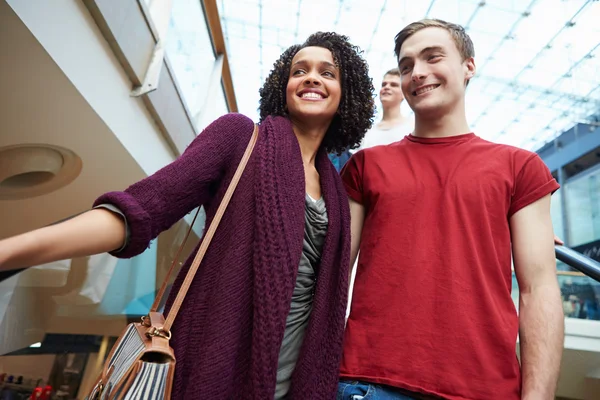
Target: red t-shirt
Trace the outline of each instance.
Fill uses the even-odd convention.
[[[517,211],[559,188],[546,166],[536,154],[514,147],[488,142],[471,133],[447,138],[424,139],[410,135],[394,144],[366,149],[355,154],[343,168],[342,177],[350,197],[365,206],[366,211],[350,315],[347,322],[341,371],[342,377],[387,385],[450,399],[520,399],[520,369],[516,354],[518,318],[511,296],[511,242],[509,219]]]

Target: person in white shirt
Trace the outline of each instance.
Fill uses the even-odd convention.
[[[406,135],[412,132],[414,125],[413,119],[402,114],[401,107],[404,97],[400,85],[400,74],[397,67],[388,71],[384,76],[380,92],[380,99],[383,110],[383,119],[367,132],[359,148],[355,151],[379,145],[386,145],[400,140]]]

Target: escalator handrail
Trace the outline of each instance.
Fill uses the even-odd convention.
[[[599,282],[600,282],[600,263],[588,257],[583,254],[572,249],[561,245],[556,245],[555,248],[556,258],[571,267],[576,269],[591,278]]]

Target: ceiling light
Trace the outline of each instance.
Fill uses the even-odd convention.
[[[75,153],[63,147],[44,144],[23,144],[0,148],[0,200],[10,200],[30,198],[50,193],[69,184],[80,174],[82,167],[82,161]]]

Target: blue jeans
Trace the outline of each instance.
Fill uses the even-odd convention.
[[[336,400],[415,400],[389,387],[380,385],[357,381],[352,381],[342,380],[339,382]]]

